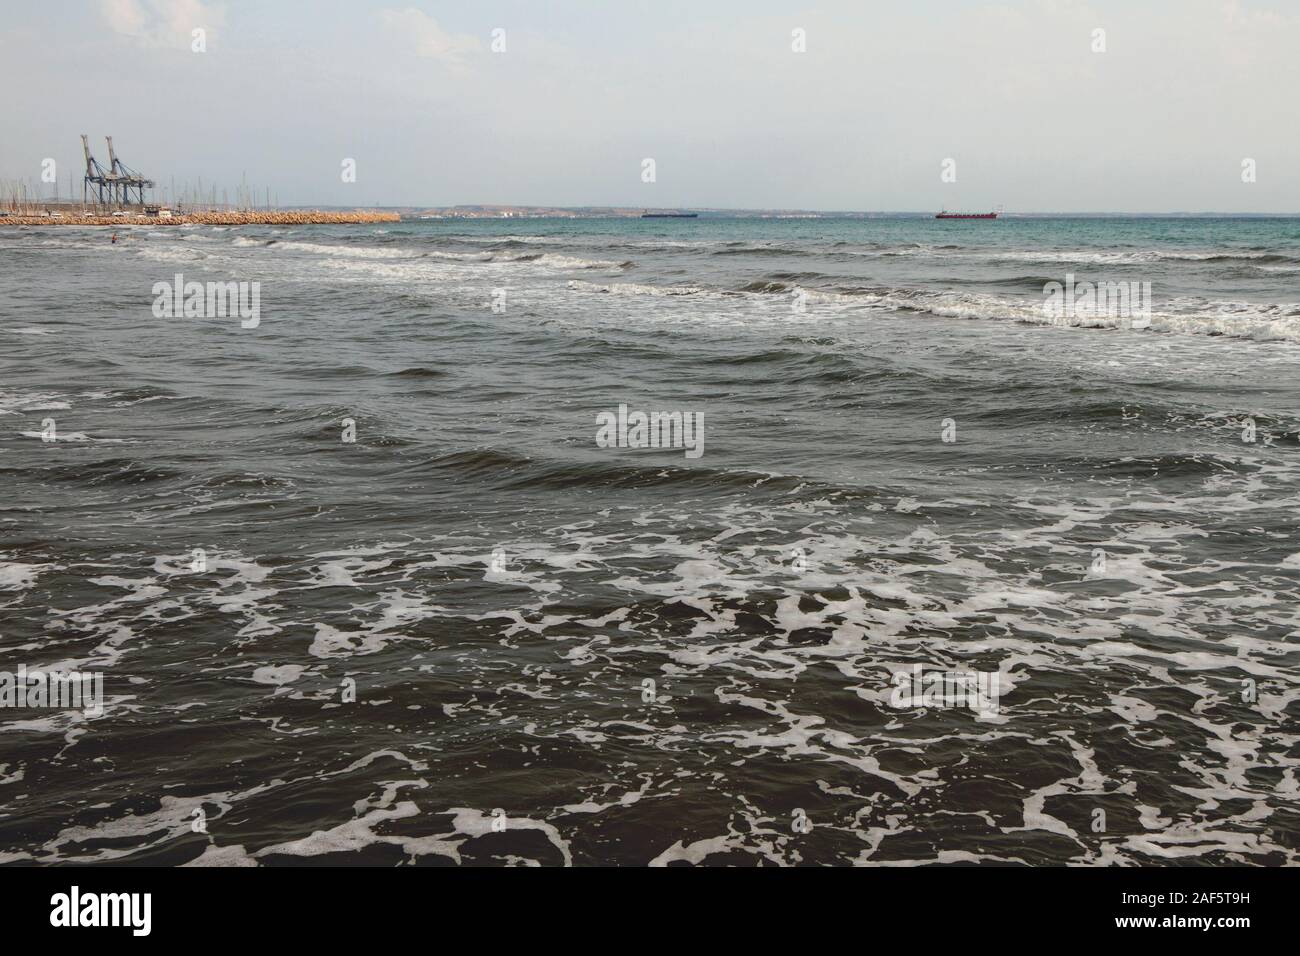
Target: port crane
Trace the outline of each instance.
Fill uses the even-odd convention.
[[[133,204],[131,191],[135,191],[135,204],[145,206],[145,190],[154,188],[155,184],[120,161],[115,153],[111,136],[106,137],[111,166],[106,170],[91,154],[86,133],[81,135],[86,165],[86,173],[83,184],[83,205],[87,201],[88,195],[92,193],[97,197],[96,201],[98,205],[120,206]]]

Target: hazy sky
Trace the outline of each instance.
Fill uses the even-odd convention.
[[[471,203],[912,210],[1005,206],[1008,211],[1300,211],[1300,0],[918,0],[781,3],[758,0],[532,0],[463,2],[234,0],[48,0],[7,6],[0,32],[0,81],[7,93],[0,128],[0,178],[39,178],[44,157],[56,158],[63,193],[71,171],[80,193],[80,132],[90,133],[97,158],[108,163],[101,137],[110,133],[123,160],[164,184],[199,179],[233,190],[243,174],[288,204],[421,205]],[[193,28],[206,29],[206,53],[191,52]],[[356,183],[341,182],[343,159],[356,159]],[[656,182],[642,183],[642,159],[655,159]],[[947,158],[955,159],[956,183],[940,181]],[[1242,182],[1244,159],[1255,160],[1256,182]],[[806,31],[806,53],[792,50],[795,29]],[[495,29],[504,30],[505,52],[492,52]],[[1104,30],[1105,52],[1093,52],[1097,29]]]

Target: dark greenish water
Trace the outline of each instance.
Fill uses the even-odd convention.
[[[701,220],[416,221],[385,227],[119,229],[0,229],[0,667],[102,672],[104,713],[0,707],[0,862],[921,864],[931,862],[1296,864],[1300,539],[1300,220]],[[704,453],[598,446],[597,416],[619,407],[703,414]],[[184,280],[260,282],[260,320],[156,317],[154,286]],[[894,675],[914,668],[997,675],[997,708],[893,706]],[[1044,286],[1075,281],[1151,283],[1150,317],[1044,314]]]

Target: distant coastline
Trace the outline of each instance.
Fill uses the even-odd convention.
[[[0,215],[0,225],[26,226],[30,225],[115,226],[140,225],[160,226],[197,224],[230,226],[243,225],[357,224],[401,221],[400,213],[388,211],[343,211],[302,210],[298,211],[247,211],[201,212],[163,216],[142,214],[118,215],[86,215],[61,213],[50,215]]]

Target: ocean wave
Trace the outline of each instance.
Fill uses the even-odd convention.
[[[928,292],[903,296],[893,294],[878,297],[875,303],[904,311],[920,312],[948,318],[975,319],[1006,319],[1045,326],[1176,333],[1262,340],[1300,341],[1300,315],[1279,311],[1279,306],[1236,302],[1231,310],[1223,304],[1218,308],[1195,312],[1152,311],[1148,319],[1135,324],[1134,317],[1113,315],[1103,311],[1079,309],[1071,314],[1050,314],[1044,309],[1042,300],[1013,300],[991,295]]]
[[[331,245],[295,240],[279,240],[275,242],[278,248],[295,250],[323,255],[336,256],[351,258],[412,258],[420,255],[417,251],[408,249],[353,245]],[[239,237],[234,241],[239,244]]]
[[[459,252],[447,250],[422,250],[406,247],[381,248],[373,246],[329,245],[291,240],[279,240],[276,247],[346,259],[430,259],[461,263],[515,263],[548,266],[563,270],[582,269],[607,269],[626,268],[632,264],[628,261],[592,259],[555,253],[541,252],[506,255],[494,251],[472,252]],[[244,241],[250,244],[258,244],[249,240]]]
[[[661,449],[627,452],[624,457],[586,460],[531,457],[508,450],[492,448],[476,448],[440,455],[409,466],[409,470],[423,473],[430,469],[455,476],[457,480],[476,483],[487,480],[497,489],[561,489],[588,486],[595,488],[763,488],[765,492],[788,492],[803,489],[818,495],[826,494],[829,486],[820,486],[801,477],[754,470],[733,469],[683,464],[682,449]],[[635,459],[643,454],[647,464],[636,464]]]
[[[56,482],[88,486],[134,486],[159,482],[192,480],[193,475],[179,467],[164,465],[150,459],[118,457],[98,460],[82,460],[72,463],[35,466],[24,469],[7,469],[10,480],[27,472],[36,475],[43,481]]]
[[[755,280],[740,287],[738,291],[745,293],[770,294],[775,294],[789,291],[792,287],[785,282],[776,280],[761,280]]]
[[[527,235],[512,234],[500,236],[470,236],[466,235],[448,236],[437,236],[424,240],[433,243],[510,244],[561,244],[573,241],[570,237]]]
[[[128,443],[128,439],[106,438],[99,438],[93,437],[84,432],[74,431],[56,431],[53,437],[47,437],[43,431],[20,431],[16,433],[22,437],[45,442],[93,443],[100,444],[121,444]]]
[[[529,253],[517,255],[503,255],[491,252],[476,253],[426,252],[422,257],[464,262],[510,263],[533,264],[552,267],[563,270],[584,269],[613,269],[629,267],[632,263],[628,261],[604,260],[597,260],[561,254],[547,253]]]
[[[471,253],[444,251],[429,251],[421,254],[421,258],[427,258],[458,262],[492,262],[496,260],[496,256],[491,252],[477,252]]]
[[[1219,263],[1300,263],[1300,258],[1275,253],[1259,252],[1208,251],[1202,252],[1155,250],[1123,251],[1066,250],[1058,251],[1044,250],[1018,251],[989,250],[986,254],[990,261],[1060,263],[1076,262],[1102,264],[1144,264],[1162,262]]]
[[[1049,314],[1042,298],[1014,298],[988,293],[881,287],[820,289],[764,277],[731,289],[711,289],[698,286],[661,286],[643,283],[594,284],[571,280],[568,287],[575,291],[651,297],[692,296],[724,298],[747,296],[766,298],[802,293],[805,304],[904,312],[970,320],[1009,320],[1040,325],[1117,330],[1169,332],[1261,340],[1300,341],[1300,303],[1267,303],[1172,299],[1167,310],[1152,310],[1148,323],[1134,322],[1134,318],[1081,307],[1066,315]],[[1010,278],[1005,284],[1033,288],[1037,277]]]
[[[568,288],[578,291],[599,293],[624,296],[684,296],[701,294],[705,292],[704,288],[693,286],[658,286],[646,284],[626,283],[599,284],[579,280],[569,280]]]
[[[717,256],[749,255],[754,256],[802,256],[817,255],[817,250],[792,246],[739,245],[738,246],[729,245],[725,248],[719,249],[711,254]]]
[[[517,257],[512,261],[533,261],[539,264],[557,267],[563,269],[625,269],[634,264],[627,260],[618,261],[614,260],[594,260],[558,254],[545,253],[538,256],[525,256]]]
[[[161,248],[150,245],[144,245],[137,248],[138,253],[144,258],[160,262],[187,262],[198,261],[208,258],[206,254],[197,250]]]
[[[445,371],[422,366],[415,366],[406,368],[396,371],[387,373],[388,377],[407,378],[431,378],[444,377],[448,374]]]
[[[936,244],[918,242],[896,243],[871,243],[840,241],[826,246],[826,258],[841,260],[906,257],[947,258],[994,263],[1028,262],[1033,263],[1081,263],[1115,265],[1170,262],[1207,263],[1237,263],[1299,265],[1300,257],[1271,250],[1204,250],[1200,251],[1147,249],[1122,250],[1072,249],[1018,249],[994,244],[980,245]],[[764,253],[778,251],[778,247],[727,248],[716,254]],[[780,249],[791,254],[818,253],[817,248],[811,246],[807,249]]]

